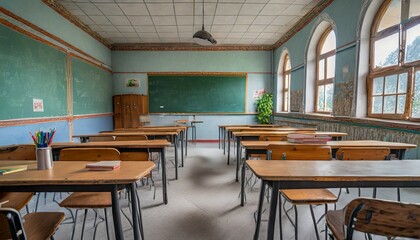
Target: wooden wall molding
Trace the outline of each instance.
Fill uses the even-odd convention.
[[[137,43],[131,44],[113,44],[111,50],[124,51],[271,51],[273,46],[269,45],[218,45],[208,46],[203,46],[196,44],[187,44],[189,43],[181,44],[182,43],[176,44],[159,44]]]
[[[54,117],[38,118],[22,119],[2,120],[0,122],[0,127],[8,127],[24,125],[36,124],[50,122],[62,122],[69,121],[69,119],[70,118],[62,116],[64,117]]]

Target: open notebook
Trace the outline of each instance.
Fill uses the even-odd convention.
[[[92,163],[86,164],[86,168],[87,168],[90,170],[97,170],[101,171],[112,170],[119,168],[120,166],[121,161],[117,160],[119,161],[103,161]]]

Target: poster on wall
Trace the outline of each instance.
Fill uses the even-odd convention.
[[[126,87],[140,87],[140,83],[139,79],[127,79],[126,82]]]
[[[44,110],[43,99],[33,99],[33,111],[36,112],[44,112]]]

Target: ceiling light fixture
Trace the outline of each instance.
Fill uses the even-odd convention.
[[[202,45],[208,45],[217,44],[217,41],[213,38],[211,34],[204,29],[204,0],[203,0],[202,15],[202,29],[198,31],[193,35],[193,39],[197,44]]]

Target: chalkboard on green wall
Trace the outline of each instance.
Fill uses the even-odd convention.
[[[67,112],[66,83],[66,54],[62,51],[26,36],[0,24],[0,120],[39,117],[65,116]],[[33,99],[43,99],[44,112],[33,112]]]
[[[186,75],[182,76],[178,75],[151,75],[148,80],[149,90],[149,111],[152,113],[244,113],[246,105],[246,88],[247,84],[246,75],[232,75],[228,76],[214,75]]]
[[[112,112],[112,74],[108,71],[97,66],[76,58],[72,58],[73,95],[73,111],[75,115],[102,113],[107,113]]]

